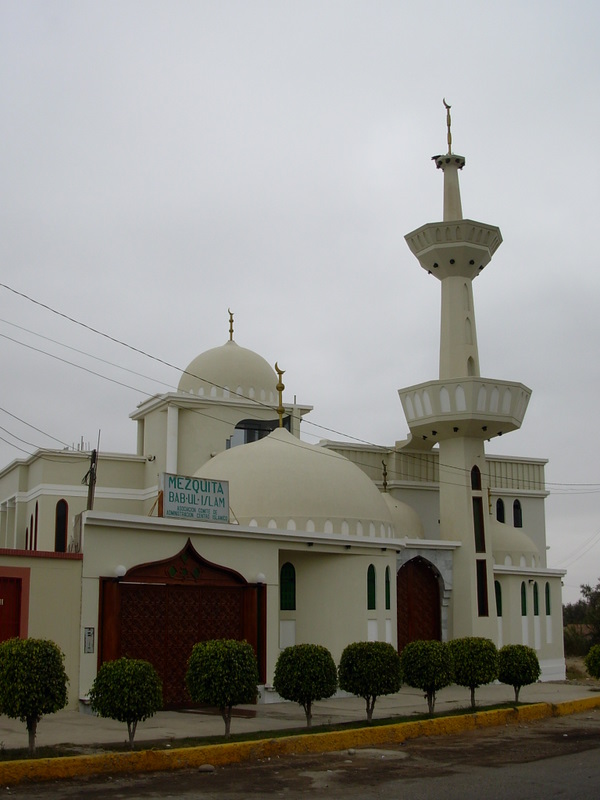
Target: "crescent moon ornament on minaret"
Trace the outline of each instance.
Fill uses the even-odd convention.
[[[230,341],[233,341],[233,337],[234,329],[233,322],[234,316],[232,311],[228,308],[229,318],[229,327]]]
[[[448,150],[448,155],[452,154],[451,153],[452,136],[451,135],[451,117],[450,113],[451,105],[447,104],[445,98],[443,98],[443,103],[445,107],[447,112],[446,117],[447,126],[448,134],[447,132]]]
[[[277,410],[279,417],[279,427],[282,428],[283,426],[283,416],[285,410],[283,406],[283,400],[282,396],[285,386],[282,381],[282,377],[285,371],[280,369],[277,362],[275,364],[275,370],[278,375],[278,382],[276,386],[276,390],[279,396],[279,404]]]

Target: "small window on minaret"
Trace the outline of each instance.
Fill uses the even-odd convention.
[[[503,523],[505,522],[505,508],[503,499],[499,498],[496,503],[496,517],[498,522]]]
[[[471,486],[472,490],[481,491],[481,474],[479,468],[476,466],[474,466],[471,471]]]
[[[486,560],[476,560],[477,593],[478,611],[478,616],[483,617],[487,617],[489,613],[488,608],[487,575],[487,569]]]
[[[513,504],[513,521],[514,527],[519,528],[523,528],[522,509],[519,499],[516,499]]]

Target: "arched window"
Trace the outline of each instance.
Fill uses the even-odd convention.
[[[376,588],[375,569],[372,564],[368,566],[367,575],[367,610],[376,610]]]
[[[56,503],[55,522],[55,552],[66,552],[67,542],[68,504],[63,498]]]
[[[391,598],[390,575],[390,569],[388,565],[385,571],[385,609],[390,611],[391,605]]]
[[[481,474],[479,469],[477,466],[473,466],[471,473],[471,486],[472,490],[481,491]]]
[[[500,582],[495,580],[494,584],[496,605],[496,612],[498,617],[502,617],[502,592]]]
[[[505,522],[505,508],[503,499],[499,498],[496,503],[496,517],[498,522],[503,523]]]
[[[513,521],[514,527],[519,528],[523,528],[522,512],[522,508],[519,500],[517,498],[513,504]]]
[[[538,583],[534,581],[533,588],[533,598],[534,616],[539,616],[539,598]]]
[[[521,587],[521,616],[527,616],[527,599],[526,586],[525,582],[522,582]]]
[[[285,611],[291,611],[296,610],[296,575],[294,566],[287,561],[281,568],[280,573],[280,610]]]
[[[550,586],[549,582],[546,582],[545,587],[545,610],[546,616],[551,616],[551,605]]]

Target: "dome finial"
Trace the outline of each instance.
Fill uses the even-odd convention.
[[[385,460],[382,460],[383,472],[383,492],[387,494],[387,465]]]
[[[229,327],[230,341],[233,341],[234,326],[233,323],[234,315],[232,311],[228,308],[229,318]]]
[[[285,410],[283,406],[283,400],[282,396],[285,386],[282,381],[282,377],[285,371],[280,369],[276,361],[274,368],[278,375],[278,382],[276,386],[277,391],[279,396],[279,404],[277,410],[279,417],[279,427],[283,429],[283,415]]]
[[[443,103],[446,110],[447,135],[448,149],[448,155],[452,154],[451,153],[452,138],[451,131],[451,117],[450,113],[451,105],[447,104],[445,98],[443,98]]]

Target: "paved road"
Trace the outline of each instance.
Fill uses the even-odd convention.
[[[442,797],[446,800],[506,800],[510,798],[584,800],[597,800],[600,796],[600,710],[570,717],[545,720],[533,724],[476,731],[458,736],[416,740],[385,749],[346,751],[313,756],[289,757],[220,768],[212,772],[187,771],[137,776],[126,776],[30,786],[0,787],[3,797],[99,800],[109,795],[111,800],[153,798],[178,798],[204,800],[243,800],[247,798],[280,797],[291,800],[310,796],[311,800],[395,798],[399,800],[425,800]]]

